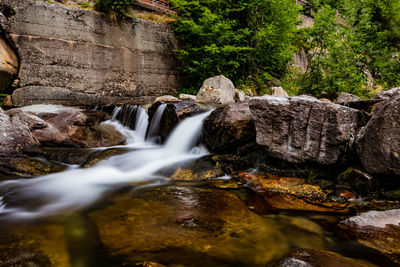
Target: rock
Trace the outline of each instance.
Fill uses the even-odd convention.
[[[332,101],[326,98],[320,98],[319,101],[321,101],[331,103]]]
[[[127,152],[127,149],[121,148],[109,148],[111,149],[107,149],[94,152],[89,155],[87,159],[81,166],[83,168],[89,168],[94,166],[103,161],[108,159],[110,157],[115,155],[119,155]]]
[[[44,103],[70,105],[95,105],[135,103],[141,103],[152,100],[156,95],[174,94],[180,86],[181,77],[177,60],[173,51],[178,48],[178,44],[169,25],[134,18],[116,22],[108,19],[103,14],[89,10],[64,5],[32,0],[1,0],[2,7],[12,10],[13,15],[0,21],[0,26],[10,37],[10,41],[15,45],[20,61],[18,77],[20,81],[19,86],[21,99],[13,104],[17,106]]]
[[[280,96],[287,97],[289,96],[285,90],[281,87],[272,87],[271,90],[271,95],[276,96]]]
[[[360,101],[362,99],[357,96],[352,94],[341,92],[338,95],[337,100],[336,98],[335,103],[344,103]]]
[[[396,94],[400,91],[400,87],[396,87],[386,91],[383,91],[377,94],[374,98],[374,100],[386,100],[390,98]]]
[[[245,101],[245,93],[243,91],[236,89],[235,90],[235,95],[234,97],[236,102],[241,102]]]
[[[32,133],[27,125],[20,123],[12,121],[9,115],[0,112],[0,156],[7,157],[15,156],[19,155],[23,153],[29,153],[37,151],[40,144],[38,140]]]
[[[216,76],[208,79],[203,82],[203,85],[199,91],[196,97],[196,101],[202,103],[207,104],[222,105],[226,105],[235,102],[235,88],[231,80],[221,75],[222,76]]]
[[[360,260],[348,258],[340,255],[336,253],[317,249],[311,248],[300,248],[295,250],[291,252],[282,260],[280,262],[278,266],[283,267],[310,267],[314,266],[335,267],[341,266],[352,267],[359,267],[376,266],[370,263]]]
[[[179,122],[188,117],[199,114],[206,111],[197,104],[190,101],[182,101],[180,102],[172,103],[168,103],[165,108],[159,124],[159,131],[157,135],[161,137],[162,141],[165,141],[168,136]],[[157,102],[150,107],[148,112],[149,116],[149,121],[151,121],[156,111],[161,104],[161,102]]]
[[[56,172],[60,172],[66,169],[66,166],[64,165],[40,159],[18,156],[20,157],[4,158],[0,158],[0,171],[1,175],[7,176],[30,177],[34,176],[45,175]]]
[[[100,120],[104,119],[103,113],[99,112],[96,114],[85,113],[82,109],[71,107],[66,107],[58,105],[33,105],[20,108],[12,109],[7,112],[13,123],[25,125],[31,131],[33,136],[43,145],[58,146],[85,147],[92,147],[107,146],[123,144],[126,138],[114,128],[112,126],[99,124]]]
[[[209,156],[206,156],[178,167],[175,172],[170,178],[171,180],[188,181],[193,181],[206,180],[225,176],[225,173],[216,164]]]
[[[57,148],[45,147],[47,148],[42,148],[42,152],[44,157],[49,160],[51,161],[55,161],[71,165],[80,165],[86,161],[89,156],[93,153],[95,153],[92,149],[80,148]]]
[[[176,265],[189,266],[196,262],[203,266],[232,266],[238,264],[245,266],[264,266],[268,261],[282,257],[288,251],[288,245],[278,226],[273,220],[264,218],[250,211],[246,205],[235,195],[227,191],[192,187],[168,186],[170,187],[155,187],[135,197],[114,199],[112,205],[108,205],[105,209],[92,212],[89,216],[95,223],[102,243],[106,251],[113,257],[121,257],[130,262],[149,260],[172,266]]]
[[[301,95],[297,96],[300,98],[304,98],[312,100],[317,100],[319,99],[315,97],[310,95]]]
[[[11,85],[14,79],[14,78],[18,73],[18,68],[19,66],[17,57],[13,50],[9,47],[5,41],[0,37],[0,93],[4,91],[6,89]]]
[[[248,89],[246,91],[246,95],[252,97],[254,96],[254,94],[252,90]]]
[[[338,104],[351,108],[359,110],[365,112],[369,115],[373,110],[373,109],[377,103],[378,103],[382,100],[375,100],[377,99],[369,100],[364,100],[362,99],[358,101],[345,102],[343,103],[338,103]]]
[[[180,94],[179,97],[180,100],[186,100],[194,102],[196,102],[196,97],[195,95],[185,94]]]
[[[390,174],[395,174],[400,175],[400,129],[399,125],[400,119],[400,95],[398,94],[387,100],[379,103],[374,108],[372,117],[368,122],[366,126],[362,128],[358,135],[356,144],[357,148],[357,152],[362,163],[367,172],[373,173]]]
[[[252,118],[255,124],[256,132],[256,140],[257,144],[261,145],[270,156],[294,163],[307,162],[315,162],[326,165],[335,164],[338,160],[352,145],[355,137],[363,121],[363,114],[359,111],[336,104],[313,100],[308,98],[300,97],[294,97],[290,98],[271,96],[264,96],[262,97],[255,97],[250,100],[250,109]]]
[[[371,211],[346,219],[342,223],[347,230],[353,233],[361,244],[377,250],[382,254],[390,258],[396,265],[400,264],[400,210],[396,209],[397,210],[375,211]]]
[[[217,109],[211,113],[209,117],[205,119],[203,129],[203,141],[212,152],[220,152],[233,151],[244,144],[255,141],[255,133],[254,122],[252,121],[248,102],[231,103],[223,108]]]
[[[9,107],[7,108],[13,107],[13,105],[11,95],[6,95],[3,101],[2,106],[5,107]]]
[[[357,169],[352,168],[348,168],[348,169],[340,174],[337,179],[337,183],[339,186],[344,187],[356,193],[360,196],[365,197],[369,196],[372,193],[376,192],[378,188],[378,184],[376,179],[375,179],[370,175],[364,172]]]
[[[154,101],[154,103],[159,102],[178,102],[181,100],[171,95],[165,95],[163,96],[157,97]]]
[[[348,204],[343,199],[332,197],[332,192],[323,190],[318,186],[307,184],[304,179],[299,178],[279,177],[272,175],[262,175],[246,173],[240,173],[239,176],[241,180],[251,189],[263,196],[264,200],[273,208],[287,210],[297,210],[323,212],[345,212]]]

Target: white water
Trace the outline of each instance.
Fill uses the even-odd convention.
[[[151,122],[147,133],[146,140],[153,142],[156,141],[160,128],[160,124],[164,111],[167,106],[167,104],[161,104],[157,109],[153,117]]]
[[[122,185],[148,181],[150,184],[161,177],[156,172],[166,167],[203,156],[198,149],[196,154],[190,153],[199,136],[203,120],[211,113],[207,112],[187,119],[181,122],[173,132],[164,147],[155,148],[130,152],[122,155],[112,157],[89,169],[74,169],[37,178],[12,180],[0,183],[0,214],[4,214],[8,218],[33,218],[58,214],[83,208],[98,200],[103,194]],[[26,205],[17,205],[11,203],[26,203]],[[29,203],[35,203],[35,207],[29,207]]]

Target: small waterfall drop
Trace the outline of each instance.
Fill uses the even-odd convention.
[[[147,130],[146,140],[151,141],[157,143],[157,137],[160,130],[160,123],[166,107],[167,107],[167,104],[161,104],[157,109],[151,121],[148,131]]]
[[[10,180],[0,183],[0,217],[11,219],[28,219],[59,214],[81,209],[97,201],[104,193],[120,187],[127,184],[148,182],[148,184],[157,183],[163,178],[156,172],[166,167],[182,162],[195,159],[205,155],[202,149],[192,149],[200,134],[203,121],[211,113],[209,112],[188,118],[181,122],[171,135],[164,146],[159,147],[149,146],[145,149],[140,149],[116,156],[111,157],[95,166],[87,169],[75,168],[63,172],[35,178]],[[138,125],[145,116],[139,116]]]

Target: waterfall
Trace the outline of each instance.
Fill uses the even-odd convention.
[[[167,107],[167,104],[161,104],[157,109],[151,121],[149,128],[147,132],[146,140],[152,141],[156,143],[157,143],[157,137],[159,133],[160,129],[160,123],[166,107]]]
[[[148,184],[159,183],[160,179],[166,180],[166,177],[162,178],[156,172],[166,167],[182,162],[195,159],[205,155],[197,150],[196,154],[191,152],[200,134],[203,121],[210,112],[188,118],[181,122],[168,139],[165,145],[160,147],[150,147],[133,151],[120,155],[111,157],[95,166],[87,169],[70,169],[66,171],[36,178],[11,180],[0,182],[0,214],[4,215],[9,219],[28,219],[59,214],[81,209],[97,201],[104,193],[117,188],[122,185],[147,182]],[[136,107],[137,126],[142,124],[141,120],[146,116],[138,115]],[[32,208],[32,202],[36,205]]]

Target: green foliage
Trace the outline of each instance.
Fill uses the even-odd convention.
[[[90,3],[88,2],[84,2],[80,4],[80,7],[83,8],[89,8],[90,7]]]
[[[292,55],[293,48],[291,43],[296,31],[298,7],[292,0],[210,0],[170,0],[174,7],[178,12],[178,18],[173,24],[173,28],[178,39],[181,43],[182,49],[176,51],[181,62],[183,70],[187,78],[183,92],[188,93],[195,93],[201,85],[202,81],[209,77],[222,74],[228,77],[237,85],[246,85],[250,87],[256,87],[259,92],[264,88],[267,82],[283,75],[287,70],[286,66]]]
[[[131,16],[129,10],[134,1],[135,0],[95,0],[95,4],[94,6],[95,10],[102,12],[107,13],[112,16],[114,16],[114,15],[119,18],[122,18]]]
[[[306,48],[309,64],[306,74],[298,74],[285,77],[284,82],[290,89],[299,93],[308,93],[318,97],[326,97],[334,99],[337,92],[348,92],[364,97],[370,96],[373,88],[371,82],[384,87],[392,87],[400,84],[400,2],[387,0],[314,0],[310,2],[314,9],[313,15],[316,22],[313,27],[300,30],[298,45]]]

